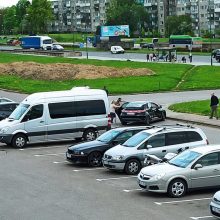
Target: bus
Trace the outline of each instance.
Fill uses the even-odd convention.
[[[170,35],[169,41],[169,45],[170,47],[183,48],[189,48],[190,51],[193,48],[201,48],[202,46],[202,38],[200,37],[192,37],[188,35]]]

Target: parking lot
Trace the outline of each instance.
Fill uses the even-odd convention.
[[[103,167],[95,168],[91,168],[87,166],[75,165],[65,160],[65,152],[67,148],[71,143],[55,143],[57,144],[33,145],[23,149],[17,149],[9,147],[5,145],[1,145],[0,150],[0,185],[1,189],[0,206],[0,220],[11,219],[78,219],[132,219],[165,220],[202,219],[207,220],[212,218],[209,211],[209,205],[211,198],[216,190],[209,190],[197,191],[189,193],[184,197],[180,199],[169,198],[164,194],[156,194],[142,191],[137,184],[136,180],[136,176],[130,176],[120,173],[107,170]],[[202,127],[206,133],[211,143],[219,143],[220,139],[217,135],[219,130],[215,128]],[[171,122],[166,120],[166,124]]]

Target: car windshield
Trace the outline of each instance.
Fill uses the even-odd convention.
[[[19,120],[29,107],[31,105],[26,104],[22,104],[22,102],[12,113],[9,117],[10,119]]]
[[[104,142],[108,142],[115,138],[120,132],[121,134],[121,131],[117,130],[112,130],[108,131],[103,134],[96,139],[99,141]]]
[[[180,167],[185,168],[192,162],[196,159],[201,156],[201,154],[197,152],[193,151],[189,150],[191,151],[185,151],[181,153],[175,157],[170,160],[169,163],[169,164]]]
[[[144,140],[150,136],[150,134],[145,132],[142,132],[138,133],[127,140],[123,145],[123,146],[128,147],[136,147],[138,145]]]
[[[144,110],[144,104],[146,103],[140,102],[133,102],[129,103],[126,107],[126,109],[129,109],[127,110],[132,109],[139,109]]]

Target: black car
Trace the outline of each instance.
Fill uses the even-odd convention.
[[[67,152],[66,153],[66,159],[75,163],[84,163],[88,164],[93,167],[101,166],[102,164],[102,158],[105,151],[111,148],[116,145],[124,143],[124,142],[135,134],[147,128],[145,127],[121,127],[123,128],[118,128],[110,130],[104,133],[96,139],[97,140],[82,143],[75,145],[69,147]]]
[[[153,102],[147,101],[138,101],[136,102],[130,102],[122,111],[120,117],[121,123],[124,125],[130,122],[142,122],[146,124],[147,125],[149,125],[151,121],[152,121],[155,119],[165,120],[166,116],[166,112],[163,108],[162,110],[162,106],[157,104]]]
[[[10,115],[15,109],[19,104],[15,102],[11,101],[13,102],[0,102],[0,120],[2,120],[10,116]]]
[[[143,48],[154,49],[154,44],[152,43],[142,43],[140,44],[141,48]]]

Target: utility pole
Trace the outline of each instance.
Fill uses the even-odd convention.
[[[210,43],[211,57],[210,55],[211,67],[213,65],[212,56],[212,33],[211,18],[211,13],[212,15],[211,8],[211,1],[209,0],[209,7],[208,5],[209,13],[209,27],[210,31],[209,29],[210,33]]]

